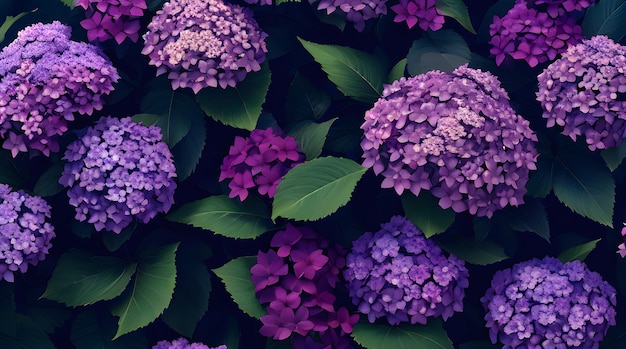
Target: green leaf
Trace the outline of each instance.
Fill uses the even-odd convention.
[[[159,317],[168,306],[171,300],[175,286],[176,270],[175,258],[178,243],[162,246],[151,244],[145,244],[141,247],[137,257],[137,271],[134,278],[126,292],[116,300],[111,309],[111,313],[119,318],[117,331],[113,339],[147,325]]]
[[[14,163],[5,153],[0,153],[0,167],[3,171],[0,171],[0,183],[3,183],[9,185],[14,188],[19,188],[23,186],[24,176],[21,175]]]
[[[177,178],[179,182],[183,181],[193,173],[201,158],[206,142],[206,121],[202,115],[198,115],[191,120],[191,128],[188,134],[177,144],[171,149],[176,168]]]
[[[584,261],[590,252],[595,248],[597,244],[601,239],[596,239],[586,243],[575,246],[567,249],[559,254],[558,258],[564,263],[571,261],[576,260]]]
[[[478,241],[461,236],[455,236],[451,237],[447,237],[438,241],[439,245],[444,249],[469,263],[479,265],[489,265],[503,260],[509,258],[504,251],[504,249],[491,240],[484,240]]]
[[[33,9],[35,10],[27,11],[20,13],[15,16],[6,16],[4,21],[2,25],[0,27],[0,43],[2,43],[5,39],[7,31],[14,25],[16,21],[28,14],[37,11],[37,9]],[[75,1],[73,0],[62,0],[65,1]]]
[[[191,202],[184,205],[174,212],[165,216],[168,220],[181,223],[189,224],[193,226],[212,231],[220,235],[238,239],[240,238],[249,239],[255,238],[268,231],[273,229],[274,226],[270,218],[270,212],[262,200],[255,196],[249,196],[246,200],[242,202],[237,199],[231,199],[225,195],[220,196],[213,196],[196,201]]]
[[[45,332],[51,334],[55,332],[57,328],[61,328],[72,315],[71,309],[66,307],[60,303],[44,299],[40,299],[33,302],[29,302],[21,305],[21,313],[30,317],[39,328]]]
[[[112,339],[116,331],[116,322],[114,317],[110,314],[98,311],[90,310],[79,314],[72,324],[70,335],[71,342],[78,349],[115,349],[138,348],[148,348],[149,346],[146,338],[144,334],[140,332],[131,333],[121,337],[113,341]]]
[[[203,111],[214,120],[219,121],[226,125],[247,130],[253,130],[256,126],[259,117],[262,111],[262,106],[265,100],[271,79],[269,64],[264,62],[260,71],[247,74],[245,79],[237,84],[235,87],[219,88],[206,88],[202,90],[197,94],[196,98]]]
[[[611,172],[615,171],[621,164],[626,156],[626,140],[617,147],[610,148],[602,150],[600,153],[605,162],[609,168]]]
[[[593,4],[586,10],[584,18],[582,22],[583,35],[589,38],[596,35],[605,35],[617,42],[621,40],[626,34],[626,28],[624,24],[626,21],[626,1],[622,0],[602,0]]]
[[[110,252],[115,252],[130,238],[132,234],[135,230],[138,224],[135,219],[131,224],[126,227],[118,234],[111,232],[104,232],[102,235],[102,239],[104,244]]]
[[[397,63],[392,68],[386,80],[390,83],[400,79],[402,77],[404,77],[407,64],[407,58],[403,58]]]
[[[33,189],[33,193],[38,196],[43,197],[48,197],[53,196],[61,192],[64,188],[58,181],[61,176],[64,166],[60,164],[58,164],[50,167],[40,176]]]
[[[2,334],[13,337],[16,336],[17,331],[16,320],[16,306],[14,298],[14,292],[13,283],[1,282],[0,285],[0,334]]]
[[[476,34],[476,32],[472,25],[468,11],[467,7],[462,0],[436,0],[436,8],[445,16],[451,17],[456,20],[467,30],[473,34]]]
[[[33,348],[40,349],[55,349],[55,347],[48,336],[28,317],[18,314],[17,317],[16,328],[17,328],[15,336],[8,336],[0,331],[0,348],[5,349],[29,349]]]
[[[140,109],[145,114],[140,114],[133,116],[133,120],[141,123],[145,126],[149,126],[154,125],[159,127],[163,136],[163,140],[172,148],[186,136],[190,132],[192,124],[192,120],[198,116],[202,117],[202,112],[193,99],[188,95],[168,89],[157,89],[151,91],[142,99]],[[155,121],[154,115],[158,116]]]
[[[435,319],[429,319],[428,325],[412,325],[404,324],[397,326],[392,326],[384,324],[373,324],[362,322],[355,324],[352,335],[356,342],[368,349],[440,349],[452,349],[453,345],[446,332],[443,328],[441,320]]]
[[[71,8],[74,8],[75,6],[75,4],[77,0],[60,0],[63,4]]]
[[[307,160],[311,160],[317,158],[321,153],[330,128],[333,123],[338,118],[334,118],[327,121],[320,123],[319,124],[311,121],[304,121],[296,124],[289,128],[286,132],[294,138],[305,154]]]
[[[471,53],[464,39],[457,33],[451,30],[440,30],[433,32],[428,32],[423,38],[414,41],[407,55],[407,67],[409,74],[413,76],[433,70],[439,70],[445,72],[450,72],[460,66],[469,62],[471,58]]]
[[[257,298],[254,289],[254,285],[251,280],[251,275],[250,270],[252,266],[256,264],[257,256],[246,256],[233,259],[221,267],[212,270],[222,281],[234,301],[243,312],[255,318],[259,319],[266,314],[266,310],[262,307]]]
[[[348,202],[357,183],[367,169],[350,159],[331,157],[323,157],[306,162],[295,167],[286,174],[278,185],[273,202],[272,219],[279,217],[301,220],[315,220],[326,217]]]
[[[136,265],[115,257],[103,256],[96,256],[81,250],[73,250],[61,256],[52,274],[42,298],[58,301],[69,306],[82,306],[92,304],[99,301],[112,299],[120,295],[129,283],[131,277],[135,270]]]
[[[506,225],[515,231],[522,232],[533,232],[547,241],[550,242],[550,230],[545,207],[540,200],[529,198],[525,198],[526,203],[516,207],[507,207],[500,211],[498,215],[498,221],[501,223]]]
[[[426,237],[430,237],[443,232],[454,222],[456,214],[452,209],[442,209],[438,204],[438,200],[431,195],[428,191],[421,191],[418,197],[409,192],[405,192],[401,197],[402,206],[406,217],[411,221],[423,232]]]
[[[297,3],[302,1],[300,0],[276,0],[275,5],[279,5],[283,3],[287,3],[292,2]]]
[[[316,87],[307,79],[302,75],[297,72],[290,86],[285,104],[285,109],[288,117],[292,120],[316,120],[323,116],[330,106],[332,101],[329,95],[322,90]]]
[[[329,80],[333,82],[342,93],[346,96],[367,104],[373,104],[380,96],[383,85],[387,77],[385,73],[385,65],[380,59],[373,55],[348,47],[333,45],[326,45],[309,42],[302,39],[298,38],[302,45],[313,57],[315,61],[321,65],[322,69],[328,76]]]

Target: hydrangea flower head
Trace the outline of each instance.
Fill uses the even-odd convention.
[[[268,314],[261,318],[263,325],[258,333],[277,340],[292,339],[293,347],[302,349],[315,348],[350,348],[352,343],[347,335],[352,332],[353,325],[358,321],[358,315],[351,315],[345,307],[336,308],[336,288],[339,284],[340,269],[345,266],[345,252],[339,245],[331,246],[329,242],[307,227],[298,227],[288,224],[285,230],[279,231],[275,234],[270,243],[271,249],[266,252],[259,251],[256,264],[251,268],[251,278],[260,303],[266,307]],[[314,341],[313,334],[323,342]]]
[[[463,261],[452,255],[446,257],[438,246],[433,241],[426,238],[420,230],[404,217],[394,216],[388,223],[382,224],[379,231],[366,233],[353,242],[352,250],[346,257],[346,267],[344,274],[352,301],[362,314],[367,314],[369,322],[373,323],[376,319],[385,317],[392,326],[405,322],[426,324],[428,317],[441,317],[445,320],[463,309],[463,300],[468,283],[469,274]]]
[[[509,205],[517,206],[522,203],[529,171],[536,169],[537,152],[534,147],[535,135],[529,127],[529,123],[513,111],[509,104],[508,96],[495,76],[486,72],[462,66],[450,73],[431,71],[408,79],[404,78],[385,86],[383,95],[365,115],[365,121],[361,127],[365,131],[361,146],[364,152],[364,166],[383,176],[382,188],[394,188],[399,195],[408,189],[417,196],[422,189],[428,190],[439,199],[439,205],[443,208],[452,208],[456,213],[468,210],[471,214],[490,217],[495,211]]]
[[[19,153],[31,150],[38,151],[46,155],[59,150],[58,137],[68,130],[68,121],[74,120],[74,113],[91,115],[94,110],[100,110],[103,106],[102,95],[109,94],[113,89],[113,83],[118,81],[119,75],[108,59],[101,54],[95,46],[70,40],[71,28],[56,21],[49,24],[36,23],[25,28],[18,33],[17,38],[0,52],[0,136],[4,139],[3,148],[10,150],[14,157]]]
[[[176,172],[171,153],[166,143],[162,140],[162,134],[157,126],[146,127],[127,118],[103,117],[81,137],[67,146],[63,159],[67,161],[58,183],[68,188],[69,203],[75,208],[77,220],[91,222],[98,231],[104,229],[119,233],[136,218],[146,224],[160,212],[167,212],[173,203]]]
[[[597,1],[595,0],[528,0],[527,2],[529,7],[537,8],[541,11],[548,13],[552,18],[556,18],[563,15],[565,13],[569,14],[570,13],[583,11]]]
[[[580,261],[576,260],[564,264],[556,258],[546,257],[541,260],[534,259],[516,264],[511,268],[496,272],[491,282],[491,286],[481,300],[486,312],[485,319],[493,343],[501,342],[504,349],[523,348],[598,348],[598,344],[605,336],[609,327],[615,325],[616,290],[597,273],[591,271]]]
[[[347,21],[352,23],[354,27],[357,31],[362,32],[365,27],[365,23],[367,20],[377,18],[387,13],[387,0],[370,0],[366,1],[362,0],[320,0],[317,6],[317,10],[325,10],[327,15],[329,15],[335,12],[345,14]],[[308,0],[312,3],[316,2],[318,0]]]
[[[204,87],[233,87],[245,78],[248,73],[261,70],[260,64],[265,61],[267,50],[264,39],[268,36],[259,27],[253,18],[250,10],[234,4],[228,4],[220,0],[170,0],[164,4],[162,9],[157,12],[148,26],[149,31],[143,36],[145,43],[142,53],[150,58],[149,63],[157,67],[157,76],[167,72],[174,89],[188,87],[197,93]]]
[[[43,260],[52,246],[51,239],[55,237],[54,228],[47,220],[51,217],[51,208],[42,197],[30,195],[21,190],[15,191],[6,184],[0,184],[0,277],[9,282],[14,282],[14,272],[26,273],[29,265],[36,265]]]
[[[618,245],[618,249],[617,253],[619,254],[621,258],[625,258],[626,256],[626,224],[625,222],[623,228],[622,226],[621,233],[622,238],[625,241]]]
[[[304,161],[305,157],[293,137],[289,136],[282,137],[274,133],[271,127],[265,130],[256,129],[250,132],[250,136],[245,138],[237,136],[234,143],[230,148],[229,153],[223,160],[219,181],[230,179],[229,186],[230,190],[229,198],[239,197],[242,202],[247,198],[249,189],[256,187],[259,193],[272,198],[281,179],[290,169]]]
[[[402,0],[397,4],[392,6],[391,9],[397,14],[394,18],[394,22],[406,22],[408,28],[413,28],[417,23],[421,29],[425,31],[429,30],[436,31],[442,28],[445,20],[444,16],[436,7],[436,0]]]
[[[91,41],[97,40],[103,42],[109,39],[114,38],[119,45],[128,37],[132,42],[137,42],[141,25],[140,20],[147,8],[146,0],[77,0],[74,6],[80,6],[86,10],[86,19],[80,22],[81,26],[87,30],[88,39]]]
[[[226,345],[221,345],[217,347],[211,348],[204,344],[200,343],[191,343],[186,339],[181,337],[181,338],[171,341],[163,340],[156,343],[151,349],[228,349]]]
[[[569,47],[562,57],[551,64],[538,76],[539,89],[536,95],[543,109],[543,118],[547,119],[547,127],[553,127],[557,125],[563,128],[562,134],[568,136],[575,141],[578,136],[584,137],[589,150],[603,149],[619,146],[626,137],[626,47],[617,43],[605,36],[595,36],[576,45]]]

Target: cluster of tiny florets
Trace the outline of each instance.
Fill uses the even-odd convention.
[[[247,198],[249,189],[256,187],[259,193],[272,198],[281,179],[290,169],[304,161],[305,157],[293,137],[276,135],[271,127],[265,130],[256,129],[251,132],[249,137],[235,137],[234,144],[229,148],[229,153],[224,159],[220,168],[221,172],[219,180],[232,179],[229,183],[230,192],[229,197],[233,198],[238,197],[242,201]]]
[[[377,18],[387,13],[387,0],[320,0],[317,6],[317,10],[325,10],[327,15],[334,13],[340,13],[346,16],[347,21],[353,24],[355,29],[360,32],[365,29],[365,23],[367,20]],[[309,0],[311,4],[314,3],[318,0]]]
[[[398,4],[390,7],[397,14],[394,18],[394,22],[405,22],[409,28],[413,28],[417,24],[421,29],[425,31],[427,30],[436,31],[442,28],[445,21],[445,19],[443,15],[436,6],[437,0],[400,0]]]
[[[508,96],[495,76],[490,73],[462,66],[450,73],[431,71],[408,79],[402,78],[385,87],[382,96],[365,115],[365,121],[361,128],[365,131],[361,146],[364,151],[364,166],[383,176],[382,187],[395,189],[399,195],[408,189],[417,196],[422,189],[428,190],[439,199],[439,205],[443,208],[452,208],[456,213],[468,210],[472,214],[490,217],[495,211],[509,205],[516,206],[523,203],[529,171],[536,169],[537,152],[534,147],[536,136],[529,127],[529,122],[516,114],[509,104]]]
[[[151,349],[228,349],[226,345],[221,345],[214,348],[210,348],[206,345],[202,343],[191,343],[186,339],[181,337],[181,338],[171,341],[163,340],[156,343]]]
[[[547,127],[557,126],[564,127],[562,133],[575,141],[578,136],[584,137],[589,150],[602,149],[619,146],[626,137],[626,48],[605,36],[596,36],[569,48],[559,59],[551,64],[538,76],[539,90],[536,95],[543,109],[543,118],[547,119]]]
[[[48,156],[52,152],[59,151],[58,137],[68,130],[68,121],[74,120],[75,113],[91,115],[94,110],[100,110],[103,106],[102,96],[113,91],[113,83],[118,81],[119,75],[108,59],[92,44],[70,41],[71,28],[56,21],[49,24],[36,23],[25,28],[18,33],[17,38],[0,52],[0,136],[4,139],[3,148],[10,150],[14,158],[19,152],[38,151]]]
[[[103,42],[109,39],[114,38],[119,45],[128,37],[132,42],[137,42],[141,25],[140,20],[147,8],[146,0],[77,0],[74,6],[80,6],[86,10],[86,18],[80,22],[81,26],[87,30],[87,36],[90,41],[98,41]]]
[[[346,256],[346,268],[344,274],[352,300],[360,312],[367,315],[369,321],[373,323],[376,319],[385,317],[390,324],[395,325],[405,322],[426,324],[429,317],[441,317],[445,320],[452,316],[454,312],[461,312],[469,275],[464,262],[453,255],[446,257],[440,248],[409,221],[403,217],[395,216],[388,223],[382,224],[380,231],[366,233],[353,242],[352,251]]]
[[[69,203],[75,208],[77,220],[91,222],[98,231],[104,229],[118,233],[132,222],[134,216],[145,224],[160,212],[167,212],[173,203],[176,172],[171,153],[167,145],[162,139],[161,130],[156,126],[146,127],[127,118],[118,119],[110,117],[102,118],[81,137],[68,145],[63,159],[67,161],[58,183],[68,188]]]
[[[621,235],[623,242],[618,245],[618,248],[617,253],[622,257],[620,258],[625,258],[626,256],[626,223],[624,223],[624,225],[621,230]]]
[[[39,261],[44,260],[51,246],[51,239],[55,237],[54,228],[47,220],[51,217],[51,208],[42,197],[30,195],[21,190],[14,191],[7,184],[0,184],[0,277],[9,282],[14,282],[14,273],[18,272],[25,273],[30,265],[37,265]]]
[[[598,344],[605,336],[609,327],[615,325],[616,290],[604,280],[598,273],[590,271],[581,261],[573,261],[564,264],[556,258],[546,257],[542,260],[536,259],[519,263],[510,268],[496,272],[489,288],[481,301],[487,313],[485,319],[493,343],[501,342],[504,349],[521,348],[598,348]]]
[[[251,269],[251,278],[260,303],[266,307],[268,314],[260,318],[263,324],[259,332],[263,335],[278,340],[284,340],[291,337],[294,348],[317,348],[320,343],[312,338],[313,334],[322,341],[324,348],[328,345],[333,348],[349,348],[351,342],[347,334],[351,333],[353,326],[358,320],[358,315],[350,315],[346,307],[336,308],[335,303],[341,268],[345,266],[345,251],[338,245],[331,246],[328,241],[307,227],[298,227],[288,224],[286,229],[276,233],[270,243],[271,249],[266,252],[258,251],[257,262]]]
[[[233,87],[245,78],[248,73],[261,70],[260,64],[265,61],[267,50],[264,39],[268,36],[259,27],[253,18],[250,10],[234,4],[227,4],[220,0],[170,0],[164,4],[162,9],[158,11],[148,26],[149,31],[143,36],[145,43],[142,53],[150,58],[149,63],[157,67],[157,76],[167,72],[174,89],[188,87],[197,93],[204,87]]]

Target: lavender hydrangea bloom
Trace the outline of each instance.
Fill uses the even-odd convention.
[[[256,187],[259,193],[272,198],[281,179],[290,169],[304,161],[305,157],[293,137],[289,136],[283,137],[275,134],[271,127],[265,130],[254,129],[247,138],[236,137],[234,144],[230,148],[229,153],[223,160],[219,181],[230,179],[229,186],[230,190],[229,198],[239,197],[242,202],[248,197],[248,189]]]
[[[51,217],[51,208],[42,198],[30,195],[21,190],[14,191],[7,184],[0,184],[0,277],[9,282],[14,282],[14,272],[26,273],[29,265],[36,265],[43,260],[52,246],[51,239],[55,237],[54,228],[47,220]]]
[[[38,151],[46,155],[59,150],[58,137],[68,130],[68,121],[74,120],[74,113],[91,115],[94,111],[103,108],[102,95],[110,93],[113,89],[112,84],[118,81],[119,75],[108,59],[101,54],[95,46],[70,40],[71,28],[56,21],[49,24],[38,23],[27,27],[19,32],[16,39],[0,52],[0,136],[4,139],[3,148],[10,150],[14,158],[19,152]]]
[[[228,349],[226,345],[221,345],[217,347],[211,348],[204,344],[200,343],[191,343],[186,339],[181,337],[181,338],[171,341],[163,340],[156,343],[151,349]]]
[[[352,301],[358,308],[361,313],[367,314],[369,321],[373,323],[376,319],[385,317],[390,324],[395,325],[405,322],[426,324],[428,317],[441,317],[445,320],[463,309],[463,300],[468,283],[469,274],[463,261],[452,255],[446,257],[438,246],[433,241],[426,238],[420,230],[404,217],[394,216],[389,222],[381,225],[381,229],[375,233],[367,232],[353,242],[352,250],[346,257],[346,268],[344,274]]]
[[[143,36],[145,43],[142,53],[150,58],[149,63],[157,67],[157,76],[167,72],[173,88],[190,87],[196,94],[204,87],[233,87],[245,78],[248,73],[261,70],[260,64],[265,61],[267,50],[264,39],[268,36],[259,27],[253,18],[250,10],[237,5],[224,3],[220,0],[171,0],[164,4],[162,9],[158,11],[148,26],[149,31]]]
[[[134,216],[145,224],[160,212],[167,212],[173,203],[176,173],[171,153],[166,143],[162,141],[160,129],[156,126],[146,127],[127,118],[118,119],[110,117],[103,117],[81,137],[68,145],[63,159],[67,161],[58,183],[68,188],[69,203],[76,208],[75,218],[80,221],[88,221],[99,231],[103,229],[118,233],[132,222]]]
[[[80,22],[81,26],[87,30],[88,39],[91,41],[97,40],[103,42],[109,39],[114,38],[119,45],[127,38],[134,42],[137,42],[141,25],[139,20],[144,14],[144,10],[148,9],[145,0],[76,0],[75,6],[80,6],[86,10],[86,19]]]
[[[583,263],[577,260],[563,264],[556,258],[546,257],[541,260],[534,259],[516,264],[511,268],[496,272],[491,282],[491,286],[481,300],[486,312],[485,319],[490,332],[491,342],[502,342],[504,349],[517,348],[598,348],[598,344],[605,336],[609,327],[615,325],[616,290],[595,272],[591,272]]]
[[[517,115],[509,105],[508,96],[495,76],[490,73],[462,66],[450,73],[433,71],[410,78],[403,78],[384,87],[383,95],[365,115],[365,121],[361,128],[365,131],[361,146],[364,151],[364,166],[383,176],[382,188],[394,188],[399,195],[408,189],[417,196],[422,189],[428,190],[439,199],[439,205],[443,208],[451,208],[458,213],[467,210],[472,214],[489,217],[497,210],[509,205],[517,206],[522,203],[529,171],[536,169],[537,152],[534,147],[536,136],[529,127],[529,122]]]
[[[336,11],[345,14],[347,21],[351,22],[356,30],[360,32],[364,30],[366,21],[370,19],[377,18],[387,13],[387,0],[370,0],[366,1],[362,0],[320,0],[317,7],[318,10],[326,10],[328,16]],[[310,0],[310,4],[315,2],[318,0]]]
[[[409,28],[413,28],[417,23],[423,31],[429,30],[436,31],[442,28],[445,20],[444,16],[436,7],[436,0],[400,0],[399,4],[394,5],[390,8],[397,14],[394,18],[394,22],[405,22]]]
[[[553,127],[557,125],[563,127],[562,134],[569,136],[574,141],[580,136],[584,137],[589,150],[603,149],[619,146],[626,137],[626,48],[605,36],[596,36],[577,45],[569,47],[562,57],[547,67],[538,77],[539,89],[536,95],[543,109],[543,118],[547,119],[547,127]]]

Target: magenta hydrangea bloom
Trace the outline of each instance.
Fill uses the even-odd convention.
[[[91,41],[98,41],[103,42],[109,39],[114,38],[119,45],[128,37],[132,42],[137,42],[141,25],[139,19],[144,15],[144,11],[147,7],[145,0],[76,0],[75,6],[80,6],[86,10],[86,19],[80,22],[81,26],[87,30],[88,39]]]
[[[307,227],[298,227],[288,224],[285,230],[278,231],[269,243],[272,248],[266,252],[259,251],[256,264],[251,268],[251,278],[260,303],[266,307],[268,314],[261,318],[263,325],[258,333],[277,340],[292,339],[293,347],[305,349],[318,348],[352,348],[353,343],[347,334],[351,333],[353,326],[358,320],[358,315],[350,314],[345,307],[336,308],[335,303],[340,271],[345,265],[345,252],[339,245],[331,246],[328,241]]]
[[[394,22],[406,22],[408,28],[413,28],[417,23],[421,29],[425,31],[427,30],[436,31],[442,28],[445,20],[443,15],[436,6],[436,0],[402,0],[397,4],[390,7],[397,14],[394,18]]]
[[[30,195],[21,190],[15,191],[6,184],[0,184],[0,277],[9,282],[14,282],[14,272],[26,273],[29,265],[37,265],[39,261],[43,261],[52,245],[50,240],[55,237],[54,228],[47,220],[51,217],[51,208],[42,197]]]
[[[582,261],[575,260],[564,264],[556,258],[546,257],[541,260],[534,259],[516,264],[511,268],[496,272],[491,282],[491,286],[481,300],[486,312],[485,318],[492,343],[500,342],[504,349],[521,348],[598,348],[598,344],[605,336],[609,327],[615,325],[616,290],[604,280],[598,273],[590,271]]]
[[[619,146],[626,137],[626,74],[626,47],[617,43],[605,36],[596,36],[568,48],[561,58],[549,65],[538,77],[539,89],[536,95],[543,109],[543,118],[547,119],[547,127],[563,126],[562,134],[568,136],[575,141],[578,136],[584,137],[589,150],[603,149]]]
[[[230,190],[229,198],[239,197],[241,201],[245,200],[249,194],[248,190],[257,187],[258,193],[273,198],[276,189],[282,178],[290,169],[304,161],[305,157],[293,137],[289,136],[282,137],[274,133],[271,127],[265,130],[256,129],[251,132],[249,137],[235,137],[234,145],[230,146],[229,153],[223,160],[219,181],[230,179],[229,186]]]
[[[528,7],[536,8],[541,11],[548,13],[552,18],[556,18],[563,15],[563,13],[567,13],[578,12],[583,11],[597,1],[593,0],[527,0]]]
[[[387,13],[387,0],[320,0],[317,6],[317,10],[325,10],[327,15],[337,12],[345,15],[348,22],[351,22],[356,30],[360,32],[364,30],[366,20],[377,18]],[[315,3],[318,0],[309,0],[311,4]]]
[[[265,40],[267,34],[262,31],[252,16],[251,10],[234,4],[228,4],[220,0],[170,0],[164,4],[162,9],[157,12],[148,26],[149,31],[143,36],[145,43],[142,53],[150,58],[149,63],[157,67],[157,76],[167,72],[174,89],[188,87],[197,93],[204,87],[233,87],[245,78],[248,73],[261,70],[260,64],[265,61],[267,51]]]
[[[181,338],[171,341],[163,340],[156,343],[151,349],[228,349],[226,345],[221,345],[217,347],[211,348],[204,344],[200,343],[191,343],[186,339],[181,337]]]
[[[103,117],[81,137],[68,145],[63,159],[67,161],[58,183],[68,188],[69,203],[76,208],[75,218],[80,221],[88,221],[99,231],[103,229],[119,233],[136,218],[146,224],[160,212],[167,212],[173,203],[176,173],[171,152],[162,138],[162,134],[157,126],[146,127],[127,118]]]
[[[443,208],[452,208],[456,213],[468,210],[472,214],[489,217],[497,210],[509,205],[517,206],[522,203],[529,171],[536,169],[537,152],[534,147],[536,136],[529,127],[529,122],[518,116],[510,106],[507,93],[501,88],[498,79],[490,73],[462,66],[450,73],[431,71],[408,79],[403,78],[384,87],[383,95],[365,115],[365,121],[361,128],[365,131],[361,146],[364,151],[364,166],[383,176],[382,188],[394,188],[399,195],[408,189],[417,196],[422,189],[428,190],[439,199],[439,205]]]
[[[113,83],[118,81],[119,75],[108,59],[92,44],[70,41],[71,28],[56,21],[49,24],[36,23],[25,28],[18,33],[17,38],[0,52],[0,136],[4,139],[2,147],[11,151],[14,158],[19,152],[38,151],[47,156],[52,152],[59,151],[58,137],[68,130],[68,121],[74,120],[75,113],[91,115],[94,110],[100,110],[103,106],[102,96],[113,91]]]
[[[426,324],[429,317],[442,317],[445,321],[455,313],[463,310],[463,300],[468,283],[469,274],[463,261],[452,255],[446,257],[438,246],[433,241],[426,238],[420,230],[404,217],[394,216],[389,222],[381,225],[381,229],[375,233],[367,232],[353,242],[352,251],[346,256],[346,267],[344,274],[352,301],[361,313],[366,314],[371,323],[384,316],[391,325],[397,325],[403,322]]]

